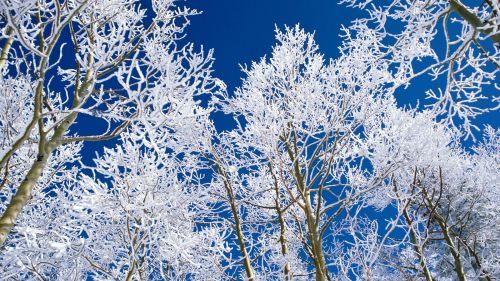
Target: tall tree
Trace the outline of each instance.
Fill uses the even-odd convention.
[[[363,142],[363,127],[390,105],[390,101],[378,94],[384,84],[373,84],[372,72],[354,68],[347,70],[348,60],[338,60],[326,64],[311,35],[297,26],[282,32],[277,30],[278,45],[274,47],[271,57],[252,64],[251,68],[244,70],[247,76],[233,97],[227,98],[224,113],[234,115],[240,124],[236,131],[222,134],[215,158],[222,181],[229,194],[227,200],[232,206],[244,209],[243,214],[265,213],[279,223],[267,228],[276,231],[283,257],[287,256],[291,240],[301,243],[292,247],[299,250],[299,257],[314,266],[301,266],[297,272],[286,259],[281,263],[283,278],[295,279],[303,275],[303,268],[308,268],[308,278],[315,276],[316,280],[326,280],[330,277],[328,264],[333,257],[329,254],[326,240],[335,221],[342,217],[347,206],[355,203],[361,194],[378,185],[377,179],[365,175],[365,168],[359,144]],[[263,235],[264,231],[257,229],[258,235],[250,233],[244,238],[239,237],[247,271],[252,272],[256,270],[251,264],[252,259],[247,248],[260,248],[259,241],[252,238]],[[233,203],[235,196],[231,196],[235,185],[242,191],[237,194],[238,202]],[[236,218],[237,212],[233,212],[236,222],[242,219]],[[225,150],[231,154],[224,157]]]
[[[2,148],[0,156],[0,168],[2,175],[2,201],[0,223],[0,245],[4,244],[23,210],[35,193],[48,186],[38,184],[42,176],[50,170],[49,164],[64,165],[63,158],[55,161],[51,160],[65,145],[77,142],[105,141],[114,138],[136,120],[143,120],[145,124],[153,120],[157,127],[161,123],[174,124],[181,108],[193,103],[193,97],[208,92],[214,87],[210,74],[211,54],[196,53],[192,46],[178,47],[176,43],[188,21],[187,17],[197,12],[176,7],[174,1],[152,1],[147,9],[141,8],[140,1],[126,0],[94,1],[46,1],[32,0],[26,1],[1,1],[0,13],[7,30],[2,51],[2,97],[0,106],[2,111]],[[88,129],[76,124],[90,121],[102,126]],[[199,111],[184,114],[203,114]]]

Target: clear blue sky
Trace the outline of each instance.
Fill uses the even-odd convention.
[[[203,14],[191,18],[191,24],[187,31],[187,39],[197,45],[215,49],[215,75],[225,81],[230,91],[235,86],[239,86],[242,74],[238,65],[250,62],[270,53],[271,47],[275,44],[274,35],[275,24],[282,29],[286,25],[292,26],[298,23],[308,32],[316,32],[315,38],[326,58],[331,58],[337,56],[340,39],[339,35],[341,24],[347,25],[355,18],[361,15],[359,10],[345,7],[338,5],[336,0],[189,0],[182,3],[189,7],[203,11]]]

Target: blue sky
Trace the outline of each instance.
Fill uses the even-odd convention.
[[[282,29],[285,25],[293,26],[298,23],[308,32],[316,32],[315,38],[326,58],[332,58],[337,56],[340,39],[339,35],[341,24],[348,25],[351,20],[363,14],[358,10],[338,5],[336,0],[189,0],[184,2],[186,6],[203,11],[203,14],[191,18],[191,24],[187,31],[187,40],[198,45],[202,45],[207,49],[211,48],[215,49],[215,74],[227,84],[229,90],[239,85],[242,74],[238,65],[250,62],[270,53],[272,47],[276,42],[274,38],[275,25]]]

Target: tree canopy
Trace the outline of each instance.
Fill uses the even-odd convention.
[[[495,125],[476,121],[481,114],[498,112],[498,85],[496,75],[500,67],[500,10],[497,0],[487,0],[479,4],[455,0],[377,1],[341,1],[340,5],[363,10],[366,16],[344,25],[339,57],[326,59],[311,33],[298,26],[275,27],[276,42],[270,54],[242,67],[242,84],[233,91],[213,73],[214,52],[187,42],[184,37],[190,18],[200,13],[175,0],[5,0],[0,2],[0,147],[0,278],[7,280],[431,280],[494,280],[500,276],[500,186],[499,159],[500,131]],[[215,113],[226,115],[235,125],[221,131]],[[409,85],[424,77],[426,91],[415,93]],[[100,146],[102,151],[83,159],[84,148]],[[407,105],[396,97],[403,94],[410,97]]]

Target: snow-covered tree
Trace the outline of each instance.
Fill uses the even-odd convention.
[[[480,255],[472,246],[472,239],[481,233],[479,225],[494,220],[499,215],[473,214],[477,222],[471,223],[472,213],[481,212],[476,202],[489,202],[497,191],[483,192],[495,183],[498,165],[491,165],[499,148],[480,148],[493,153],[487,161],[483,153],[467,153],[460,146],[460,132],[446,123],[436,122],[436,112],[398,109],[393,98],[394,77],[392,72],[381,64],[358,63],[376,58],[374,52],[350,52],[326,64],[311,36],[298,27],[277,31],[278,44],[269,58],[264,58],[243,70],[247,76],[235,94],[223,101],[223,111],[234,116],[238,123],[237,130],[221,133],[212,149],[215,163],[214,174],[218,175],[217,189],[228,194],[220,199],[232,210],[225,212],[236,228],[234,239],[239,251],[238,259],[247,279],[267,279],[281,274],[281,279],[315,278],[319,280],[336,279],[384,279],[393,280],[421,274],[428,279],[450,277],[455,271],[457,279],[492,276],[495,269],[483,269]],[[404,269],[415,267],[393,259],[403,250],[421,259],[413,259],[422,267],[414,271]],[[270,261],[279,260],[279,251],[266,248],[269,238],[281,249],[281,262],[269,267]],[[468,221],[453,234],[448,229],[466,217]],[[477,183],[471,171],[491,180]],[[441,205],[439,194],[447,193],[449,205]],[[366,213],[382,211],[386,218],[382,219]],[[490,243],[485,253],[497,252],[494,243]],[[485,259],[484,264],[496,264],[491,256]],[[434,237],[420,237],[421,233],[433,232]],[[290,260],[289,246],[297,251]],[[440,265],[444,260],[450,261],[448,269]],[[462,237],[466,229],[474,234]],[[427,264],[426,259],[433,259],[433,264]],[[490,165],[488,173],[482,165]],[[422,184],[425,178],[429,186]]]
[[[390,1],[381,5],[367,1],[345,2],[368,12],[368,18],[360,18],[344,29],[339,57],[327,61],[311,35],[298,26],[275,30],[277,42],[270,55],[243,67],[244,80],[234,93],[227,93],[223,82],[211,76],[212,52],[197,52],[192,45],[181,46],[184,29],[196,11],[178,7],[175,0],[65,0],[0,1],[0,13],[3,30],[0,58],[0,277],[12,280],[428,280],[493,280],[500,275],[500,214],[496,205],[499,199],[499,130],[486,125],[482,139],[473,148],[463,147],[464,137],[478,136],[474,117],[495,109],[495,76],[498,70],[498,1],[487,1],[475,10],[458,1]],[[437,80],[425,93],[430,100],[408,107],[398,106],[395,96],[427,73]],[[217,110],[235,121],[235,128],[218,131],[210,114]],[[89,160],[81,156],[89,142],[98,142],[104,149]]]
[[[67,176],[62,184],[32,201],[37,204],[29,204],[19,218],[14,233],[8,241],[2,254],[3,276],[22,279],[37,278],[55,280],[82,279],[117,280],[183,280],[190,278],[205,280],[221,280],[221,272],[218,268],[220,260],[227,250],[224,241],[224,230],[211,223],[213,211],[208,207],[207,199],[208,195],[198,171],[202,164],[188,146],[200,147],[195,143],[191,143],[181,137],[177,138],[176,133],[162,128],[154,129],[133,125],[120,137],[121,144],[114,148],[105,150],[103,155],[95,160],[95,166],[85,168],[83,173]],[[187,125],[192,125],[196,118],[189,118]]]
[[[316,280],[326,280],[334,253],[330,252],[329,242],[334,222],[345,215],[346,208],[357,201],[361,195],[379,184],[377,179],[367,174],[364,162],[366,153],[359,144],[363,142],[363,129],[392,103],[383,94],[383,79],[374,84],[374,78],[390,77],[381,69],[362,69],[349,67],[349,59],[340,59],[325,63],[312,36],[296,26],[283,32],[277,30],[278,45],[274,47],[271,57],[254,63],[244,71],[247,76],[234,96],[224,101],[223,109],[226,114],[233,114],[240,124],[236,130],[222,134],[214,147],[214,157],[221,185],[227,190],[228,196],[224,198],[232,210],[231,216],[236,225],[246,221],[252,221],[251,225],[236,226],[238,240],[247,278],[254,279],[254,275],[267,274],[274,267],[264,268],[257,261],[263,250],[263,241],[275,240],[276,247],[281,247],[282,262],[276,267],[284,279],[311,278],[315,276]],[[297,249],[295,255],[299,262],[286,260],[290,254],[287,248]],[[294,268],[291,263],[302,265]],[[272,220],[280,223],[269,224]],[[268,263],[271,258],[264,256]]]
[[[342,0],[342,4],[363,9],[369,16],[357,20],[345,30],[342,49],[346,54],[364,52],[368,54],[362,62],[375,67],[385,67],[391,70],[393,79],[391,92],[399,91],[406,96],[415,96],[420,99],[419,103],[433,112],[441,122],[459,131],[467,137],[474,137],[474,130],[480,129],[474,119],[479,115],[498,108],[498,91],[499,87],[496,76],[500,67],[500,6],[498,0],[470,1],[463,3],[459,0],[426,0],[408,1],[402,0],[381,1],[359,0]],[[408,92],[402,89],[413,82],[420,83],[428,81],[425,93]]]
[[[57,182],[41,182],[41,178],[52,170],[68,169],[65,158],[53,159],[59,155],[66,156],[65,148],[81,141],[102,141],[114,138],[132,123],[142,121],[146,126],[176,125],[187,116],[205,114],[205,110],[195,106],[193,97],[209,92],[214,86],[210,73],[211,55],[196,52],[191,45],[180,47],[176,44],[188,22],[187,17],[197,12],[179,7],[173,1],[151,1],[149,9],[142,8],[140,1],[131,0],[87,1],[34,1],[2,1],[0,8],[4,29],[2,54],[1,97],[1,121],[2,141],[0,164],[2,176],[0,232],[0,244],[4,244],[18,217],[31,198]],[[82,124],[89,120],[102,125],[86,129]]]
[[[393,276],[389,279],[408,279],[415,278],[429,280],[490,280],[498,275],[498,262],[493,253],[498,253],[498,212],[493,210],[495,202],[498,198],[498,132],[490,127],[486,130],[487,138],[471,152],[465,151],[457,141],[458,137],[453,130],[433,121],[431,113],[404,112],[400,110],[387,111],[378,128],[370,128],[367,144],[370,148],[374,173],[385,172],[390,165],[392,171],[382,187],[368,196],[367,200],[373,202],[381,201],[385,198],[386,205],[376,206],[381,209],[390,204],[396,211],[395,215],[389,217],[392,225],[402,232],[388,239],[386,249],[381,253],[377,262],[386,269],[378,272],[379,276]]]

